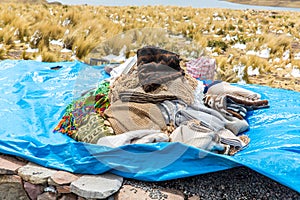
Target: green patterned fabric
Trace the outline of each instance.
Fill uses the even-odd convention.
[[[82,119],[81,124],[78,128],[71,136],[75,140],[83,142],[96,144],[99,138],[107,136],[114,135],[114,131],[113,130],[110,126],[108,121],[104,120],[105,119],[98,114],[96,113],[89,113],[91,114],[87,115]]]
[[[109,86],[109,82],[101,82],[97,88],[93,90],[89,91],[84,95],[78,99],[73,101],[71,104],[66,107],[66,111],[64,115],[56,127],[55,126],[54,132],[60,132],[71,136],[76,133],[81,125],[86,123],[87,119],[86,118],[91,114],[95,113],[101,117],[104,111],[108,108],[110,104],[108,98],[108,93],[110,89]],[[84,138],[82,137],[73,137],[76,138]]]

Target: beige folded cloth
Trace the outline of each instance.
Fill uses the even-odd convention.
[[[170,135],[171,141],[172,142],[179,142],[192,146],[205,150],[210,151],[217,151],[221,152],[225,150],[225,146],[220,143],[220,138],[217,134],[212,131],[210,132],[200,131],[196,131],[192,129],[186,125],[182,125],[175,129],[175,131]]]
[[[111,105],[104,113],[111,125],[115,133],[118,134],[124,133],[130,131],[145,129],[150,129],[161,130],[167,127],[163,116],[159,108],[156,104],[146,103],[123,102],[119,100]]]
[[[243,140],[241,140],[239,136],[237,136],[229,130],[224,128],[221,129],[213,132],[217,133],[220,138],[220,142],[234,147],[241,148],[242,148],[248,144],[244,143]],[[191,120],[191,121],[184,123],[187,124],[189,128],[195,131],[202,132],[211,132],[212,130],[207,127],[203,126],[200,121],[195,120]]]
[[[175,95],[165,91],[160,91],[162,92],[155,94],[147,93],[141,88],[143,87],[138,87],[134,89],[129,89],[125,91],[119,93],[119,97],[123,102],[127,102],[129,101],[139,103],[158,103],[162,102],[166,100],[176,100],[177,98]]]
[[[112,147],[112,148],[117,147],[124,145],[131,144],[141,144],[150,143],[165,142],[169,142],[169,137],[165,134],[163,133],[159,130],[135,130],[137,131],[132,131],[128,132],[118,135],[104,137],[99,139],[97,142],[98,145]]]
[[[261,96],[260,94],[254,92],[240,87],[234,86],[226,82],[221,82],[212,86],[208,89],[207,94],[214,95],[220,95],[225,94],[230,95],[239,96],[245,99],[252,100],[260,100]]]
[[[226,82],[220,82],[210,87],[205,95],[204,100],[204,104],[207,106],[220,112],[224,115],[231,116],[238,118],[242,120],[246,114],[242,109],[242,106],[246,111],[262,108],[269,107],[267,100],[261,100],[261,95],[252,91],[241,88],[242,87],[233,86]],[[235,104],[237,107],[232,106]]]
[[[224,144],[228,144],[228,145],[240,148],[246,147],[244,146],[248,145],[244,143],[239,137],[235,135],[230,131],[226,129],[224,129],[217,132],[217,133],[220,137],[220,141]]]
[[[139,82],[136,71],[135,70],[132,74],[124,75],[118,78],[111,87],[109,94],[109,99],[112,104],[116,101],[120,99],[123,101],[129,101],[141,103],[145,103],[148,98],[148,102],[157,103],[161,102],[164,100],[172,100],[177,99],[181,100],[190,105],[194,102],[194,82],[190,81],[184,77],[180,77],[162,84],[156,90],[149,92],[145,92]]]

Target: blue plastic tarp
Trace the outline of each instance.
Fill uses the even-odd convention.
[[[61,118],[67,105],[84,91],[94,87],[103,79],[107,77],[102,67],[90,66],[77,62],[43,63],[35,61],[17,61],[5,60],[0,63],[0,152],[21,157],[46,167],[69,171],[74,173],[93,174],[99,174],[109,171],[124,177],[147,181],[162,181],[233,168],[239,166],[246,166],[295,190],[300,192],[300,93],[286,90],[254,85],[238,85],[242,87],[260,93],[264,99],[268,99],[271,107],[267,109],[256,110],[247,117],[251,128],[246,133],[251,139],[250,144],[243,150],[232,156],[219,155],[177,143],[138,144],[123,146],[119,148],[111,148],[77,142],[65,135],[58,133],[53,133],[54,128]],[[58,70],[50,69],[59,66]]]

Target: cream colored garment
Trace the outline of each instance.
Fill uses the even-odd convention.
[[[200,105],[186,108],[178,111],[175,116],[175,125],[179,126],[183,123],[195,119],[199,121],[205,125],[207,127],[214,131],[217,131],[225,128],[230,130],[231,131],[236,135],[243,132],[247,130],[249,126],[246,120],[245,119],[241,120],[234,117],[228,116],[224,116],[219,112],[213,109],[207,107],[201,104]]]
[[[246,89],[239,87],[233,86],[226,82],[221,82],[217,84],[212,86],[208,89],[207,94],[214,95],[222,95],[222,94],[239,96],[249,100],[260,100],[261,96],[260,94],[256,93]]]
[[[132,131],[128,132],[118,135],[104,137],[99,139],[97,143],[98,145],[112,147],[112,148],[117,147],[124,145],[131,144],[141,144],[150,143],[165,142],[169,142],[169,137],[165,134],[163,133],[159,130],[138,130],[136,131]]]
[[[170,135],[171,141],[172,142],[179,142],[199,148],[204,150],[211,151],[224,151],[225,147],[225,146],[220,143],[220,137],[215,133],[214,132],[207,129],[205,132],[205,128],[201,131],[196,131],[192,129],[186,125],[181,125]]]
[[[133,57],[128,58],[126,61],[117,67],[113,68],[111,72],[110,73],[110,79],[109,77],[110,84],[114,84],[113,83],[117,78],[123,74],[128,74],[128,73],[132,67],[136,64],[137,60],[137,56],[133,56]]]

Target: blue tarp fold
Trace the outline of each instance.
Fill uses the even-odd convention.
[[[102,67],[90,66],[77,62],[44,63],[33,61],[15,61],[8,60],[0,62],[0,153],[15,155],[44,166],[76,173],[93,174],[98,174],[109,171],[125,177],[148,181],[161,181],[184,177],[222,170],[240,166],[246,166],[283,184],[299,192],[300,190],[300,93],[286,90],[254,85],[238,85],[245,88],[261,94],[263,98],[269,100],[271,107],[267,109],[256,110],[247,118],[251,128],[245,133],[250,137],[251,141],[247,148],[231,157],[212,153],[178,143],[168,143],[125,145],[119,148],[111,148],[77,142],[65,135],[58,133],[53,133],[52,131],[61,118],[67,105],[84,91],[96,87],[101,80],[107,77]],[[60,66],[60,70],[52,70],[51,68]]]

